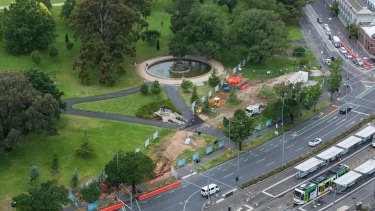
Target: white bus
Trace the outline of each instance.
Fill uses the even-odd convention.
[[[336,36],[332,36],[332,41],[333,45],[337,48],[341,47],[341,45],[339,37]]]

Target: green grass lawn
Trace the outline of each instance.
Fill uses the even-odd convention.
[[[0,185],[1,189],[0,194],[1,210],[5,210],[4,203],[7,195],[12,196],[26,190],[31,187],[28,181],[29,172],[31,165],[37,165],[41,174],[40,182],[50,179],[54,179],[58,180],[60,184],[68,185],[73,171],[76,167],[79,173],[80,182],[82,183],[93,177],[97,178],[98,174],[102,171],[105,165],[114,155],[118,150],[127,151],[132,151],[144,143],[158,128],[149,126],[97,119],[91,118],[62,115],[59,125],[59,135],[55,136],[41,136],[31,135],[24,138],[15,148],[11,153],[7,154],[6,159],[0,161]],[[87,135],[90,142],[95,150],[95,156],[87,160],[75,157],[75,151],[80,145],[85,131],[87,131]],[[59,172],[56,176],[52,176],[50,172],[52,157],[55,153],[59,155]],[[162,134],[166,133],[170,130],[166,128]]]
[[[288,32],[288,39],[289,41],[300,40],[304,40],[304,38],[299,27],[297,26],[287,26]]]
[[[12,2],[14,2],[14,0],[0,0],[0,6],[7,6]],[[63,3],[66,1],[64,0],[51,0],[51,3]]]
[[[157,101],[166,100],[167,98],[166,94],[163,91],[158,98],[154,98],[151,94],[144,96],[139,93],[117,98],[105,100],[93,102],[77,104],[72,107],[76,109],[94,111],[107,113],[118,114],[128,116],[136,116],[136,111],[144,105]]]
[[[197,87],[197,93],[200,98],[208,93],[213,87],[210,86],[205,83],[205,86],[201,86]],[[190,106],[191,105],[191,101],[192,91],[189,92],[185,92],[181,89],[179,89],[179,92],[183,99],[186,104],[186,105]]]

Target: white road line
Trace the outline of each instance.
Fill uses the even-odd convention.
[[[290,145],[286,147],[287,149],[292,147],[296,144],[291,144],[293,145]]]
[[[347,125],[345,126],[348,127],[352,124],[356,122],[354,121],[353,121]]]
[[[241,211],[243,209],[241,208],[240,208],[235,211]]]
[[[364,115],[369,116],[369,114],[357,111],[353,110],[353,112],[358,113]]]
[[[223,177],[224,178],[228,177],[234,174],[233,172]]]
[[[244,206],[248,208],[248,210],[246,211],[250,211],[254,210],[254,208],[246,204]]]
[[[274,161],[266,165],[267,166],[271,165],[276,162]]]
[[[265,158],[262,159],[257,161],[255,162],[258,163],[259,163],[265,160]]]
[[[328,122],[332,121],[338,117],[336,115],[335,117],[327,121]]]
[[[285,181],[293,177],[295,177],[296,174],[294,174],[290,176],[272,185],[263,190],[262,192],[267,190]]]
[[[315,134],[319,133],[323,130],[324,130],[329,126],[333,124],[338,125],[342,122],[346,121],[345,120],[345,119],[340,120],[342,121],[336,122],[334,121],[324,127],[319,130],[315,131],[314,133],[309,136],[307,136],[304,140],[310,139],[312,136],[315,136]]]
[[[198,173],[196,172],[194,172],[190,174],[183,177],[181,178],[184,179],[185,179]]]
[[[302,147],[296,150],[294,151],[298,151],[303,149],[305,147]]]
[[[224,198],[222,198],[218,200],[217,199],[216,203],[221,203],[219,202],[224,201]]]
[[[275,196],[263,190],[262,193],[263,193],[273,198],[275,197]]]

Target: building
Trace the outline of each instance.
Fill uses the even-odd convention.
[[[375,11],[375,0],[364,0],[364,1],[367,5],[367,6],[370,10]]]
[[[345,26],[349,24],[350,23],[354,23],[358,25],[364,23],[370,23],[375,17],[375,13],[367,8],[366,5],[362,5],[356,0],[337,0],[339,9],[339,13],[338,16],[341,21]],[[375,0],[371,0],[371,1],[375,1]]]
[[[358,40],[368,53],[372,55],[375,55],[375,19],[374,21],[367,25],[363,25],[359,26],[358,31]]]

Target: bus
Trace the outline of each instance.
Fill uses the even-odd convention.
[[[343,164],[341,164],[324,173],[319,175],[308,182],[301,185],[294,189],[293,198],[293,202],[298,205],[304,204],[309,202],[310,201],[323,194],[334,187],[334,185],[333,181],[341,176],[346,174],[350,170],[348,165]]]
[[[337,48],[341,47],[341,43],[339,37],[335,36],[332,36],[332,41],[333,45]]]

